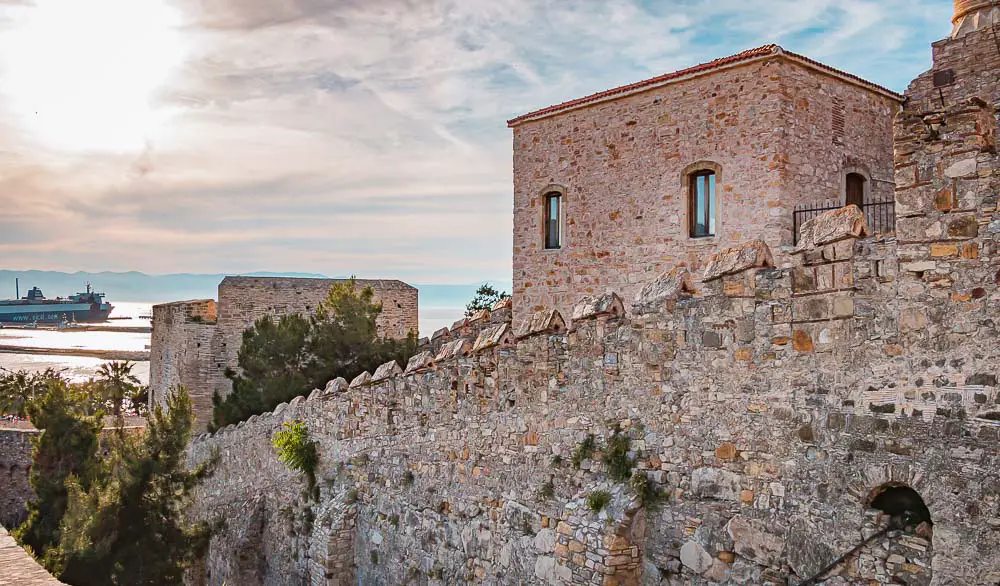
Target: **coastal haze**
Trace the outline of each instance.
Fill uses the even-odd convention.
[[[74,352],[85,351],[147,352],[151,334],[126,330],[151,326],[149,318],[153,304],[184,299],[216,298],[218,285],[226,275],[220,274],[196,274],[150,275],[138,272],[69,273],[54,271],[22,271],[0,270],[0,299],[15,297],[15,279],[19,279],[21,296],[30,287],[39,286],[49,298],[64,297],[84,288],[89,281],[100,292],[104,292],[114,307],[110,320],[101,324],[101,331],[47,328],[29,329],[7,327],[0,330],[0,346],[28,347],[47,350],[45,354],[0,352],[0,368],[14,371],[23,369],[31,371],[52,368],[59,370],[70,380],[78,381],[87,380],[106,359],[92,356],[74,356]],[[438,329],[449,326],[464,315],[464,307],[482,283],[462,285],[419,284],[419,330],[421,336],[428,336]],[[256,272],[247,276],[280,276],[314,278],[326,278],[320,274]],[[144,384],[149,382],[149,361],[136,361],[135,373]],[[499,289],[510,291],[510,283],[491,282]],[[9,284],[9,293],[3,284]]]

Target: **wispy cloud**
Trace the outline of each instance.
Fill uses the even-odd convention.
[[[159,79],[141,105],[156,124],[136,135],[130,146],[111,148],[87,134],[68,146],[39,133],[39,121],[18,102],[18,87],[0,89],[0,266],[47,269],[241,272],[262,269],[394,277],[420,281],[461,282],[509,277],[511,241],[510,134],[503,121],[525,111],[775,41],[899,90],[929,64],[928,43],[946,34],[950,3],[939,0],[578,0],[173,0],[128,0],[171,11],[170,30],[147,41],[173,44],[148,48],[143,36],[118,49],[158,57],[139,80]],[[61,0],[0,1],[0,49],[8,49],[35,12]],[[111,59],[81,63],[80,79],[113,80],[86,92],[89,99],[127,87],[132,61]],[[65,63],[63,55],[31,56],[5,50],[0,58],[0,79],[17,66]],[[72,110],[74,89],[55,85],[54,106],[85,118],[89,109]],[[96,121],[134,131],[125,113],[104,108]],[[127,31],[130,23],[95,20],[91,35],[102,35],[104,26]],[[70,52],[88,42],[85,30],[57,45]],[[123,0],[89,0],[89,7]]]

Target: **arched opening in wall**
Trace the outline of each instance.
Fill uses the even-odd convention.
[[[845,205],[856,205],[860,210],[864,210],[865,189],[867,180],[861,173],[849,173],[846,177],[846,190]]]
[[[922,497],[912,488],[900,482],[888,482],[871,491],[864,503],[867,509],[863,533],[868,537],[815,573],[810,569],[811,576],[796,586],[815,586],[832,576],[831,572],[837,568],[857,579],[851,583],[879,583],[904,584],[910,586],[930,586],[932,579],[931,560],[933,555],[931,514]],[[883,517],[888,515],[888,523]]]
[[[907,485],[893,483],[885,485],[873,491],[868,501],[871,508],[879,510],[889,515],[889,528],[901,530],[930,539],[933,523],[930,512],[922,498],[915,490]]]
[[[693,239],[715,237],[719,231],[720,207],[717,195],[717,186],[721,185],[721,176],[722,168],[719,164],[709,161],[699,161],[685,167],[681,174],[681,182],[687,193],[687,204],[686,209],[688,237]]]

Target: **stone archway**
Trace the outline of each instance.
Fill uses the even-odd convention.
[[[355,542],[357,507],[353,491],[343,488],[337,496],[320,505],[309,544],[311,564],[310,570],[311,584],[327,586],[346,586],[356,583]]]
[[[873,522],[882,537],[870,541],[858,554],[854,566],[859,576],[871,580],[887,577],[894,583],[901,583],[910,586],[928,586],[932,583],[933,533],[933,522],[930,510],[919,492],[906,483],[895,481],[889,481],[871,490],[866,500],[866,525]]]

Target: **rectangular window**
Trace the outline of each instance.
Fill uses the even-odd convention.
[[[710,237],[715,235],[716,189],[716,177],[714,172],[701,172],[691,175],[690,183],[690,201],[689,205],[690,225],[690,236],[695,238],[704,237]]]
[[[561,248],[561,194],[553,192],[545,195],[545,249],[557,249]]]

